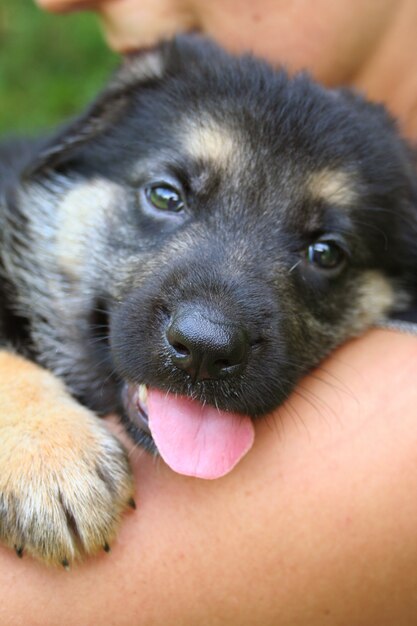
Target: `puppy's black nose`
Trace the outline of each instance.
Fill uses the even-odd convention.
[[[193,380],[215,379],[224,378],[239,373],[246,363],[249,344],[247,334],[243,326],[232,322],[226,318],[220,313],[206,308],[189,305],[181,308],[173,315],[166,332],[171,354],[171,360],[176,366],[189,374]]]

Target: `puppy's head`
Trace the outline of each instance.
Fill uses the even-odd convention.
[[[137,392],[138,385],[188,397],[221,410],[259,416],[281,403],[304,373],[317,364],[330,349],[405,303],[416,268],[416,183],[411,155],[382,107],[372,105],[348,91],[327,91],[302,74],[293,78],[250,57],[232,58],[210,43],[189,36],[127,59],[106,91],[87,113],[46,146],[33,166],[30,187],[54,188],[54,260],[57,272],[66,285],[67,307],[74,297],[77,315],[84,320],[78,334],[78,350],[89,363],[89,378],[103,377],[103,353],[110,378],[128,384],[124,393],[130,412],[130,429],[138,439],[149,441],[134,414],[145,413]],[[84,400],[96,406],[97,398],[83,392]],[[88,381],[84,389],[100,388]]]

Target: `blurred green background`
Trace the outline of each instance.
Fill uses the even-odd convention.
[[[0,135],[29,133],[33,134],[56,125],[63,120],[79,112],[95,95],[117,63],[117,56],[109,51],[104,42],[97,19],[93,15],[86,13],[58,16],[51,15],[38,9],[32,0],[0,0]]]

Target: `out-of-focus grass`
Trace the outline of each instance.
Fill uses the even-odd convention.
[[[117,62],[117,56],[110,52],[103,41],[97,21],[93,15],[85,13],[65,16],[52,16],[38,9],[31,0],[0,0],[0,134],[33,133],[53,126],[77,113],[93,98]]]

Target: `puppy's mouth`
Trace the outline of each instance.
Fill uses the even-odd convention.
[[[208,479],[218,478],[230,472],[252,446],[254,439],[254,426],[249,416],[219,410],[212,406],[204,405],[188,397],[168,393],[143,385],[128,383],[125,387],[122,395],[126,416],[130,423],[130,432],[140,430],[139,442],[151,447],[149,443],[153,443],[164,460],[174,471],[185,475]]]

